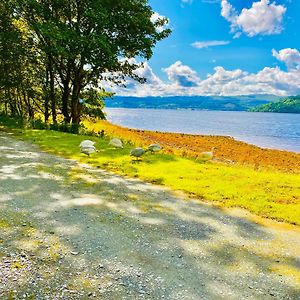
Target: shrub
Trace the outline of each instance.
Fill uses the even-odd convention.
[[[43,130],[48,129],[48,125],[41,120],[39,119],[35,120],[32,120],[30,124],[32,126],[30,127],[34,129]]]
[[[76,124],[60,123],[50,124],[50,130],[58,131],[63,132],[71,133],[73,134],[77,134],[81,133],[85,134],[85,130],[84,126],[80,124]]]
[[[24,119],[20,117],[11,117],[4,115],[0,114],[0,124],[1,124],[10,128],[23,128],[25,124],[26,123]]]

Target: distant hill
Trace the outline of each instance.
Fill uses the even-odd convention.
[[[276,102],[264,104],[254,108],[250,109],[250,111],[259,112],[266,112],[287,113],[300,113],[300,96],[297,96],[293,97],[289,97]]]
[[[236,111],[246,111],[254,107],[279,100],[279,96],[269,95],[248,95],[246,96],[225,97],[219,96],[184,96],[162,97],[135,97],[115,96],[111,99],[106,99],[106,107],[115,108],[140,108],[163,109],[188,109],[211,110]]]

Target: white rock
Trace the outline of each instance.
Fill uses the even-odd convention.
[[[85,140],[81,142],[79,146],[80,146],[80,148],[84,147],[88,147],[96,145],[95,144],[95,142],[90,140]]]
[[[121,140],[117,138],[113,138],[109,143],[109,145],[110,145],[116,148],[123,148],[123,144]]]

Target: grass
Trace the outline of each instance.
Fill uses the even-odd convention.
[[[258,170],[250,166],[238,164],[232,165],[201,160],[201,158],[196,159],[183,157],[179,155],[168,153],[153,154],[147,153],[140,162],[133,161],[128,154],[133,145],[125,142],[124,149],[119,150],[111,148],[108,144],[110,139],[91,136],[87,138],[96,141],[96,148],[101,151],[88,157],[80,153],[78,144],[88,136],[43,130],[19,130],[14,132],[20,138],[35,143],[48,152],[66,157],[120,174],[139,178],[148,182],[167,186],[175,190],[180,190],[190,194],[202,200],[212,202],[221,207],[241,207],[261,216],[298,225],[300,225],[300,174],[277,170],[271,170],[262,168]]]

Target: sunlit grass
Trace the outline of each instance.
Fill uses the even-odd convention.
[[[156,154],[147,153],[140,162],[135,162],[129,155],[130,150],[133,146],[126,142],[123,149],[115,149],[108,146],[109,138],[90,137],[51,131],[28,130],[21,133],[20,137],[38,144],[43,150],[69,158],[76,159],[83,163],[88,163],[94,166],[132,177],[137,177],[149,182],[164,185],[176,190],[181,190],[205,201],[211,201],[218,205],[225,207],[241,207],[262,216],[300,225],[300,174],[290,174],[286,172],[263,170],[256,170],[248,166],[234,165],[228,165],[220,163],[202,161],[198,159],[185,158],[177,155],[164,153]],[[95,141],[98,152],[89,157],[80,153],[79,145],[81,141],[88,138]]]

